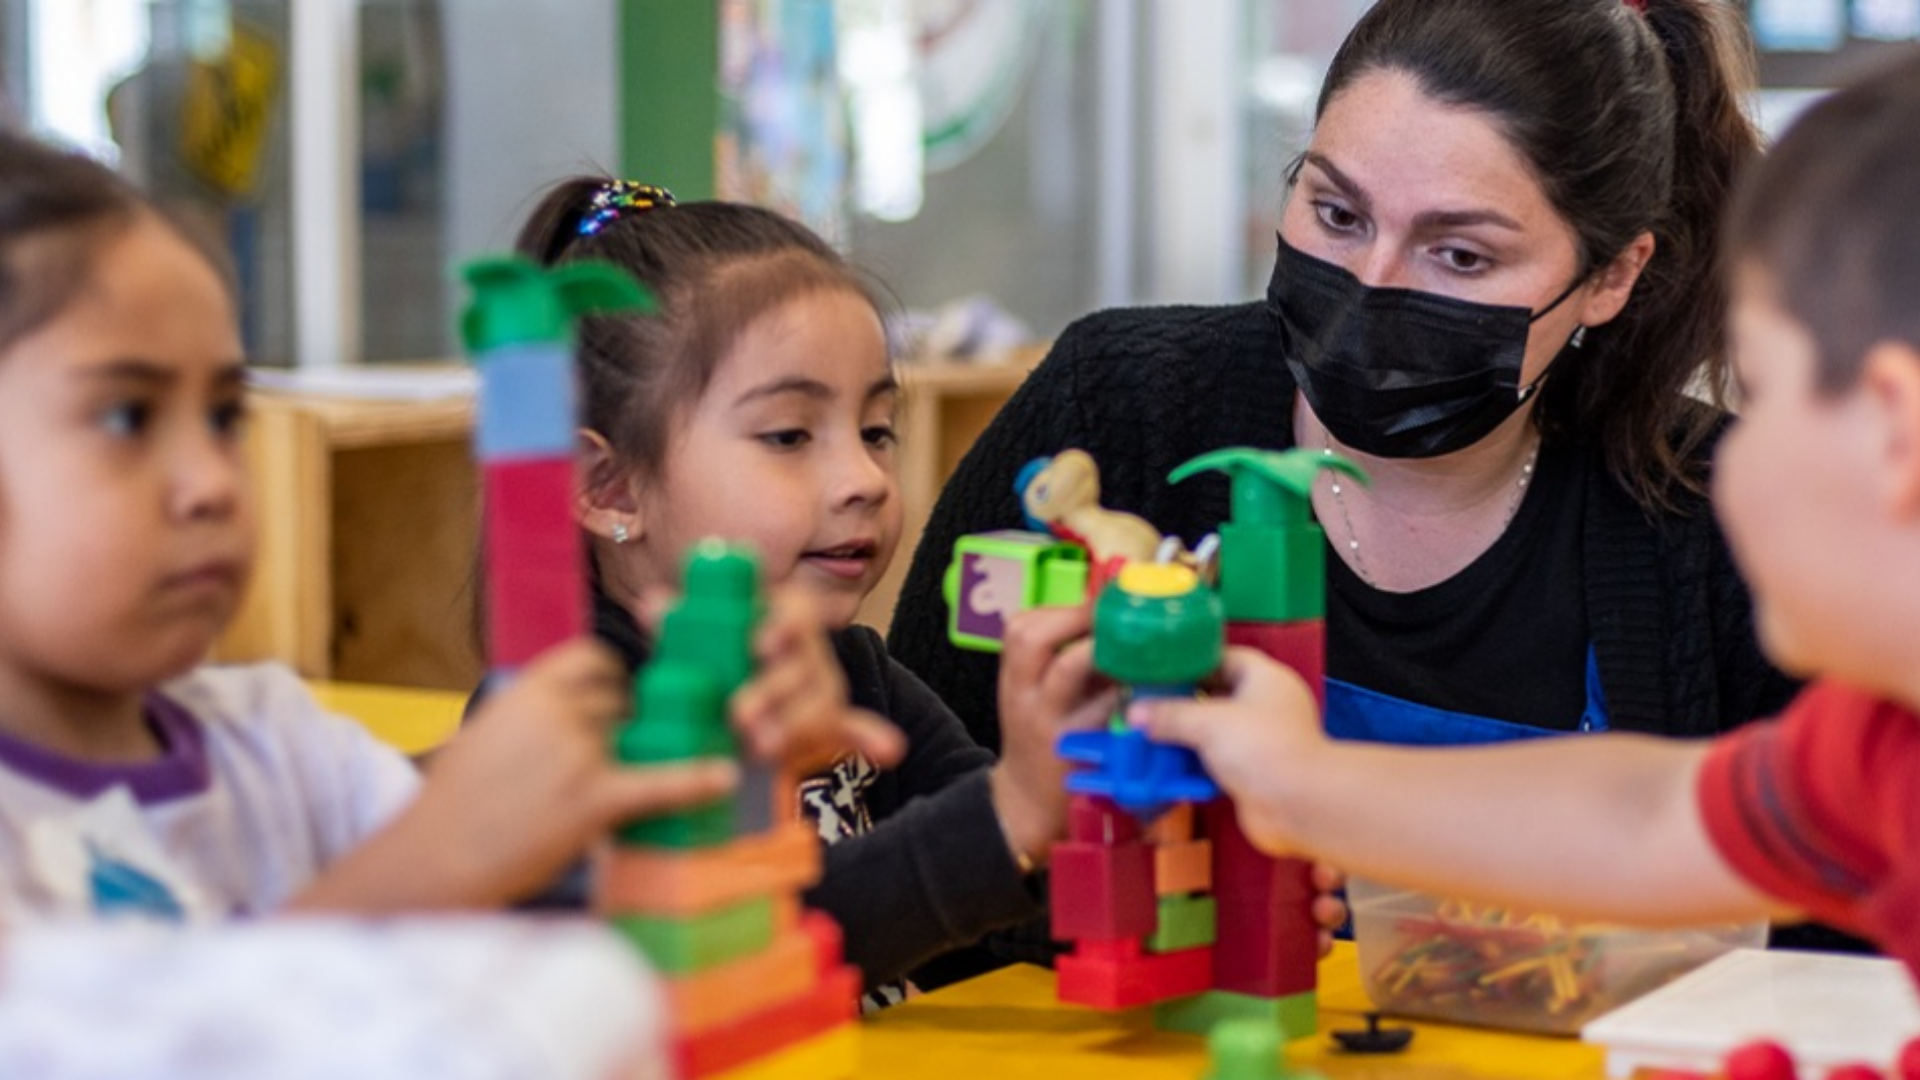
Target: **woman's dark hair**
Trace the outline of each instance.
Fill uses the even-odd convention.
[[[1852,386],[1871,347],[1886,340],[1920,347],[1920,217],[1912,206],[1920,179],[1920,57],[1912,54],[1813,105],[1790,129],[1741,186],[1729,216],[1727,257],[1733,269],[1748,267],[1764,272],[1786,312],[1809,329],[1818,350],[1816,378],[1820,390],[1837,393]]]
[[[1720,0],[1382,0],[1359,21],[1336,55],[1322,90],[1318,112],[1359,77],[1382,70],[1406,73],[1434,100],[1490,115],[1529,164],[1550,203],[1577,234],[1584,273],[1598,272],[1642,232],[1652,232],[1657,247],[1620,316],[1588,332],[1585,349],[1556,363],[1535,416],[1545,437],[1597,444],[1615,478],[1649,511],[1673,505],[1673,489],[1703,491],[1704,477],[1687,464],[1716,419],[1686,396],[1694,387],[1723,404],[1729,375],[1724,346],[1725,287],[1718,273],[1718,225],[1737,173],[1759,150],[1759,137],[1744,109],[1744,95],[1754,82],[1752,49],[1737,11]]]
[[[102,241],[133,222],[148,204],[130,184],[102,164],[76,153],[65,152],[26,137],[0,133],[0,350],[33,332],[63,309],[87,278],[92,256]]]
[[[819,290],[847,290],[867,300],[883,316],[887,308],[878,289],[836,251],[808,228],[775,212],[744,204],[716,201],[623,210],[584,236],[580,225],[593,211],[592,201],[611,181],[601,177],[579,177],[557,184],[535,208],[516,240],[517,250],[545,266],[591,258],[609,261],[632,274],[653,292],[660,308],[654,316],[597,316],[581,320],[578,351],[586,425],[604,436],[624,462],[650,473],[662,464],[669,421],[676,409],[698,397],[737,336],[757,318],[796,297]]]

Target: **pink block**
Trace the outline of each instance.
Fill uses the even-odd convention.
[[[488,465],[484,469],[484,511],[489,663],[495,667],[514,667],[523,664],[545,649],[586,631],[589,627],[585,578],[585,553],[573,515],[574,467],[570,457]]]

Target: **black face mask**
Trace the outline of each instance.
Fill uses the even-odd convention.
[[[1519,382],[1529,327],[1564,301],[1585,279],[1578,279],[1541,311],[1476,303],[1409,289],[1368,287],[1342,268],[1299,251],[1280,239],[1267,304],[1278,321],[1284,360],[1317,417],[1338,442],[1369,455],[1385,458],[1427,458],[1451,453],[1476,443],[1514,413],[1539,388],[1540,380],[1522,388]]]

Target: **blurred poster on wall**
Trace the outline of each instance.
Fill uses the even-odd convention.
[[[844,99],[837,69],[835,9],[831,0],[722,0],[720,41],[721,121],[716,137],[716,187],[719,197],[768,207],[800,220],[836,243],[844,240],[849,189],[849,140]]]
[[[1757,45],[1763,50],[1784,51],[1832,51],[1844,44],[1847,32],[1847,12],[1844,0],[1753,0],[1751,11],[1752,28]]]

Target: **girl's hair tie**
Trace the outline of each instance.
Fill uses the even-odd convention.
[[[595,191],[579,221],[576,233],[580,236],[593,236],[627,212],[642,212],[658,208],[668,208],[677,205],[671,192],[662,187],[625,180],[606,181]]]

